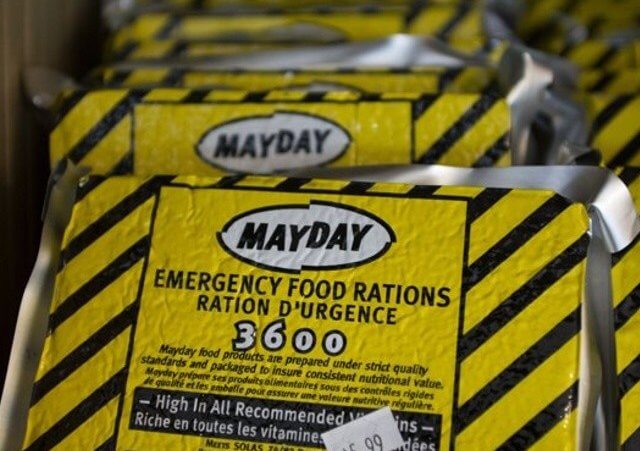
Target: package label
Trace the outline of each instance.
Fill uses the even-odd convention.
[[[237,120],[215,127],[205,134],[197,146],[197,153],[203,160],[228,172],[249,172],[254,169],[259,173],[267,174],[286,169],[326,164],[342,156],[350,145],[352,140],[348,132],[337,124],[321,117],[295,112],[283,112],[279,111],[270,116],[252,117]]]
[[[303,449],[323,448],[322,434],[384,407],[390,407],[407,449],[449,450],[457,380],[456,356],[463,301],[462,277],[468,231],[465,199],[413,198],[396,195],[352,195],[323,192],[272,193],[254,189],[191,188],[176,186],[163,188],[158,196],[152,229],[150,250],[140,295],[140,306],[129,363],[126,393],[122,404],[117,441],[118,449]]]
[[[232,172],[270,174],[282,171],[334,164],[345,166],[357,165],[364,157],[369,165],[381,162],[406,164],[412,161],[412,133],[406,132],[413,129],[410,102],[382,102],[367,104],[344,102],[338,103],[326,102],[303,104],[207,104],[193,105],[146,104],[135,107],[134,127],[135,169],[141,173],[190,173],[216,175]],[[160,148],[170,148],[171,152],[156,152]],[[376,124],[369,127],[365,123]]]

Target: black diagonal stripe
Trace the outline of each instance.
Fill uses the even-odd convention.
[[[253,102],[258,103],[262,102],[269,93],[270,92],[264,91],[266,92],[253,92],[247,93],[247,94],[243,100],[245,102]]]
[[[606,164],[610,168],[615,168],[626,165],[630,159],[637,155],[640,151],[640,132],[637,132],[633,138]]]
[[[554,195],[520,223],[515,227],[505,236],[467,268],[465,279],[465,286],[467,291],[477,284],[530,240],[569,207],[569,202],[559,195]]]
[[[70,353],[54,367],[45,374],[34,384],[31,405],[33,406],[58,385],[110,343],[132,324],[136,320],[138,309],[138,303],[134,302],[116,316]]]
[[[108,178],[100,176],[91,176],[86,182],[79,186],[76,195],[76,203],[82,200],[95,189],[103,183]],[[128,152],[116,165],[109,173],[108,176],[129,174],[133,173],[133,152]]]
[[[95,451],[115,451],[116,442],[115,438],[115,434],[114,434],[102,444],[95,449]]]
[[[416,0],[408,3],[410,5],[407,13],[405,17],[405,25],[408,27],[416,18],[420,16],[424,9],[428,6],[429,0]]]
[[[576,266],[585,260],[589,237],[585,234],[565,250],[545,267],[542,269],[491,312],[488,312],[486,316],[462,337],[459,344],[458,359],[464,360],[486,342],[548,289]]]
[[[126,250],[61,303],[55,311],[50,315],[49,322],[49,329],[51,333],[61,324],[75,313],[103,290],[145,257],[149,242],[149,236],[145,236]]]
[[[166,58],[177,58],[182,57],[184,52],[188,49],[188,41],[180,40],[179,40],[175,42],[175,43],[169,51],[167,55],[166,54]]]
[[[351,194],[363,194],[367,192],[370,188],[374,186],[374,183],[368,182],[360,182],[354,181],[356,182],[351,182],[346,186],[340,190],[342,193]]]
[[[297,191],[303,186],[312,180],[309,178],[287,178],[276,186],[275,189],[281,191]]]
[[[457,416],[457,430],[458,434],[473,422],[548,359],[577,334],[580,328],[580,312],[579,307],[567,316],[550,331],[521,355],[506,368],[459,408]]]
[[[68,96],[64,98],[61,108],[57,111],[56,115],[57,119],[56,121],[59,125],[69,113],[71,111],[78,105],[87,94],[89,92],[86,90],[76,90]]]
[[[606,91],[607,86],[613,81],[617,74],[613,72],[604,72],[600,77],[595,84],[588,89],[593,92]]]
[[[122,393],[123,388],[126,378],[126,371],[122,369],[75,407],[66,415],[45,432],[28,447],[24,451],[33,451],[48,450],[53,448],[57,445],[116,397]]]
[[[463,71],[465,69],[459,68],[447,69],[440,77],[439,82],[438,92],[444,92]]]
[[[488,96],[482,95],[438,140],[419,158],[419,162],[425,164],[434,164],[463,136],[487,113],[498,100],[497,96]]]
[[[637,314],[640,309],[640,283],[633,288],[633,290],[614,308],[614,321],[615,329],[617,330],[624,326],[630,318]]]
[[[306,92],[302,100],[304,102],[310,103],[313,102],[319,102],[323,101],[327,93],[325,92]]]
[[[412,109],[412,117],[414,122],[422,116],[440,97],[439,95],[424,95],[419,99],[413,102]]]
[[[621,446],[621,451],[636,451],[640,450],[640,425],[628,438]]]
[[[539,413],[531,419],[519,430],[510,437],[501,445],[497,449],[501,451],[512,450],[524,450],[530,447],[552,429],[565,418],[571,414],[578,404],[579,385],[577,380],[573,385],[555,399]]]
[[[593,122],[591,128],[591,133],[592,139],[610,122],[633,100],[633,96],[622,96],[618,97],[604,108],[596,117]]]
[[[139,43],[134,41],[129,41],[123,45],[120,49],[115,52],[110,59],[114,61],[120,61],[127,60],[133,52],[138,46]]]
[[[160,85],[165,86],[172,87],[181,86],[183,83],[183,77],[187,71],[182,68],[171,68],[167,74],[164,78],[160,83]]]
[[[60,258],[62,268],[65,265],[98,239],[101,236],[135,210],[149,199],[154,196],[160,187],[174,178],[161,176],[152,178],[146,182],[133,192],[123,199],[94,222],[72,239],[61,253]]]
[[[620,398],[624,397],[640,380],[640,354],[618,375],[619,394]]]
[[[131,92],[107,113],[102,118],[68,153],[67,157],[77,164],[123,120],[132,110],[133,105],[141,101],[148,91],[136,90]]]
[[[125,175],[133,173],[134,163],[134,156],[133,152],[128,152],[109,172],[109,176],[121,175]]]
[[[622,180],[625,185],[629,186],[637,180],[640,175],[640,167],[625,167],[618,176]]]
[[[156,34],[155,39],[161,40],[170,39],[172,32],[179,26],[182,19],[181,16],[177,15],[173,15],[169,17],[164,25]]]
[[[499,138],[477,161],[473,163],[472,167],[490,167],[494,166],[505,153],[509,150],[508,141],[508,132]]]
[[[455,28],[464,18],[468,14],[472,7],[471,3],[465,3],[467,2],[459,4],[457,8],[455,14],[451,18],[436,34],[437,39],[445,40],[449,35]]]
[[[215,186],[219,188],[228,188],[232,187],[245,178],[247,176],[240,174],[236,174],[238,175],[234,175],[223,177],[217,182]]]
[[[131,75],[133,71],[131,70],[116,70],[112,76],[105,84],[105,86],[110,87],[121,87]]]
[[[421,198],[431,197],[441,186],[431,186],[419,185],[421,186],[416,186],[411,189],[406,195],[410,197]]]
[[[383,99],[384,94],[379,92],[375,93],[369,92],[358,92],[359,97],[358,97],[361,102],[372,102],[384,100]]]
[[[107,177],[101,176],[89,176],[88,180],[79,185],[76,191],[76,197],[75,201],[78,202],[82,201],[85,197],[105,181]],[[61,266],[62,268],[62,261]]]
[[[618,52],[618,48],[612,45],[603,53],[603,54],[592,63],[591,67],[595,69],[600,69],[604,67]]]
[[[510,189],[487,188],[485,189],[469,202],[468,213],[468,220],[471,224],[494,206],[512,190]]]
[[[640,245],[640,236],[639,236],[635,238],[633,242],[621,251],[612,255],[611,259],[611,263],[613,267],[620,263],[629,252],[637,246]]]
[[[205,98],[209,95],[210,91],[201,89],[197,90],[190,91],[187,96],[182,99],[181,103],[188,104],[197,104],[202,103]]]

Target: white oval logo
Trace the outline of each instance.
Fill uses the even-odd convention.
[[[301,113],[279,112],[270,116],[243,118],[220,125],[208,131],[197,145],[197,153],[205,161],[219,168],[229,172],[269,174],[287,170],[319,166],[332,162],[344,154],[351,143],[351,138],[347,131],[334,122],[321,118]]]
[[[302,270],[326,270],[353,267],[372,261],[383,255],[396,240],[394,232],[384,221],[370,213],[345,205],[317,201],[313,201],[308,205],[284,205],[268,207],[248,212],[231,219],[218,234],[218,239],[223,248],[233,256],[247,263],[260,267],[283,272],[298,272]]]

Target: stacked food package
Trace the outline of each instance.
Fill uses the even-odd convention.
[[[78,82],[41,69],[28,72],[26,85],[32,100],[52,117],[48,152],[52,171],[40,254],[24,297],[0,413],[0,436],[5,449],[240,450],[295,449],[436,451],[441,450],[536,449],[541,450],[640,449],[640,325],[639,234],[640,167],[638,4],[633,1],[581,1],[351,0],[339,2],[312,0],[112,0],[103,5],[105,22],[111,29],[102,65]]]

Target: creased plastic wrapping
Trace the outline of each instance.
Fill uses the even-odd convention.
[[[404,35],[394,35],[386,39],[317,47],[254,52],[250,54],[213,57],[201,61],[167,62],[161,60],[145,63],[127,62],[108,67],[95,73],[91,83],[98,87],[90,92],[91,97],[100,96],[101,86],[138,88],[130,101],[120,106],[116,120],[130,108],[151,98],[157,101],[204,103],[211,100],[245,102],[251,99],[321,99],[369,98],[366,92],[385,98],[418,98],[418,93],[451,93],[493,95],[489,92],[501,92],[509,106],[509,118],[497,128],[509,127],[508,138],[511,149],[510,164],[562,164],[576,162],[575,155],[567,159],[565,149],[588,146],[588,124],[583,106],[572,97],[572,88],[578,78],[576,68],[569,63],[518,44],[508,47],[497,45],[492,51],[474,54],[460,52],[433,39]],[[466,139],[476,148],[464,157],[448,159],[428,159],[423,162],[435,162],[460,166],[481,166],[509,164],[497,152],[481,157],[492,148],[472,134],[465,134]],[[176,90],[162,90],[161,87],[175,87],[223,90],[243,89],[253,91],[265,89],[287,89],[293,93],[240,93],[199,94]],[[400,155],[389,155],[386,161],[363,159],[357,164],[420,162],[420,157],[407,160]],[[61,101],[60,125],[66,110],[75,109],[75,102],[84,95],[79,91]],[[430,128],[415,134],[416,139],[431,140],[431,135],[441,133]],[[455,135],[466,128],[449,123],[442,126]],[[34,99],[52,94],[34,89],[29,94]],[[95,109],[105,115],[111,110],[98,105]],[[162,172],[181,172],[180,164]],[[474,122],[483,112],[470,114],[469,119]],[[65,153],[54,149],[53,158],[58,159]],[[497,127],[484,127],[489,135],[493,135]],[[147,96],[140,88],[155,89]],[[457,101],[452,101],[450,107],[455,111]],[[78,120],[86,120],[82,114],[77,114]],[[448,114],[437,119],[447,121]],[[97,173],[106,173],[102,166]],[[173,129],[170,123],[165,130]]]
[[[306,448],[319,447],[310,434],[347,415],[390,404],[407,441],[464,449],[536,446],[540,449],[587,449],[601,380],[600,363],[604,343],[598,333],[604,319],[593,318],[594,308],[610,305],[598,287],[588,288],[584,278],[603,261],[590,259],[596,242],[607,253],[626,248],[640,228],[629,194],[619,181],[598,168],[467,170],[436,167],[361,169],[349,177],[371,182],[245,177],[214,179],[179,177],[83,179],[77,192],[73,213],[54,267],[39,270],[57,273],[49,317],[49,330],[35,380],[24,447],[35,450],[59,445],[63,449],[116,443],[129,449],[144,447],[194,449],[206,443],[268,443],[278,430],[291,431],[285,443]],[[264,277],[260,290],[267,306],[259,310],[249,294],[223,277],[232,273]],[[433,300],[409,304],[412,283],[435,288]],[[367,382],[387,377],[384,389],[375,396],[363,396]],[[242,394],[219,377],[241,376],[239,368],[246,372]],[[279,379],[279,390],[261,391],[256,381],[271,377]],[[11,433],[4,439],[20,440],[18,416],[8,416]],[[389,184],[373,180],[436,181],[432,186]],[[5,394],[17,405],[27,408],[28,392]],[[259,363],[260,356],[289,358],[284,364]],[[369,291],[383,280],[390,284],[386,295]],[[322,374],[334,374],[324,388],[312,386]],[[345,322],[345,308],[358,308],[357,320]],[[330,303],[332,315],[318,317],[317,306]],[[269,294],[269,282],[291,289]],[[290,421],[284,424],[276,412],[292,411]],[[368,321],[362,309],[381,307]],[[394,391],[404,376],[413,386]],[[363,366],[367,361],[383,365],[387,360],[401,366]],[[311,419],[298,430],[301,410]],[[226,304],[214,300],[230,289]],[[198,363],[187,371],[175,362]],[[317,363],[299,367],[302,356]],[[352,225],[339,234],[341,219]],[[412,423],[426,425],[426,432],[411,428]],[[233,432],[221,432],[221,424],[234,426]],[[252,326],[262,341],[251,341]],[[295,243],[285,230],[297,230]],[[317,367],[327,359],[332,370]],[[460,188],[460,179],[475,187]],[[307,295],[298,292],[304,279]],[[313,318],[300,322],[302,311]],[[452,339],[455,345],[433,346]],[[292,223],[278,230],[277,221]],[[318,232],[326,220],[327,235]],[[333,171],[335,178],[348,173]]]
[[[301,39],[312,39],[316,42],[330,42],[375,39],[402,32],[420,35],[425,35],[446,39],[472,38],[483,36],[482,23],[482,7],[469,3],[449,4],[436,2],[417,8],[394,5],[382,7],[378,6],[307,8],[264,11],[244,11],[240,10],[195,12],[191,11],[141,13],[125,23],[114,35],[111,46],[111,52],[117,54],[144,41],[153,40],[160,41],[174,39],[191,41],[213,39],[231,42],[246,41],[294,42]]]
[[[94,174],[133,173],[144,175],[174,173],[208,175],[231,173],[271,173],[316,166],[352,166],[366,164],[407,164],[415,162],[471,166],[507,165],[509,160],[510,111],[504,99],[494,94],[369,94],[333,91],[326,92],[276,91],[261,93],[158,88],[150,90],[101,89],[73,92],[64,102],[50,140],[51,165],[65,158],[90,169]]]
[[[348,69],[321,70],[305,69],[272,71],[268,70],[259,70],[190,69],[172,65],[163,67],[130,69],[113,67],[99,72],[91,80],[92,84],[114,87],[142,88],[159,87],[181,87],[193,89],[243,90],[264,91],[276,89],[319,91],[340,91],[402,93],[412,92],[425,94],[446,92],[455,93],[479,93],[490,90],[495,83],[495,70],[480,66],[457,67],[449,68],[442,66],[408,69]]]
[[[205,62],[212,58],[235,55],[250,55],[255,52],[265,51],[296,50],[299,54],[303,51],[317,53],[309,56],[317,57],[325,51],[320,45],[307,38],[302,38],[293,42],[285,42],[262,40],[242,42],[232,42],[204,40],[193,41],[185,40],[146,41],[127,47],[110,59],[111,63],[148,65],[161,62],[179,64],[189,63],[196,64]],[[487,45],[486,40],[481,37],[464,38],[447,40],[447,44],[462,53],[480,53]],[[359,48],[359,43],[345,43],[324,43],[327,48]],[[410,38],[418,42],[423,41],[434,41],[435,38],[414,36]],[[402,49],[398,49],[394,53],[395,57]],[[379,41],[390,40],[388,36]],[[251,58],[245,58],[244,61],[251,61]]]

